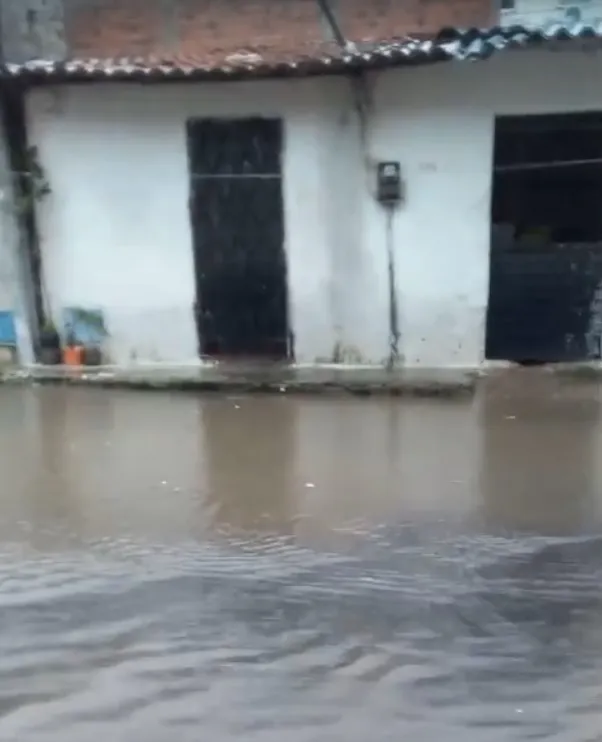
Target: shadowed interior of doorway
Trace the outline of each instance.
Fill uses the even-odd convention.
[[[526,364],[600,359],[602,328],[602,213],[599,207],[602,191],[602,113],[589,113],[501,117],[496,122],[493,183],[490,288],[487,324],[486,357],[492,360],[510,360]]]

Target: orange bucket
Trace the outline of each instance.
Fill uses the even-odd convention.
[[[68,346],[63,349],[63,365],[68,366],[83,366],[83,353],[84,349],[83,346]]]

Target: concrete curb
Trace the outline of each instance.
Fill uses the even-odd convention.
[[[381,367],[355,367],[336,365],[310,366],[223,364],[181,367],[168,366],[104,367],[76,369],[59,366],[34,366],[23,368],[0,364],[0,385],[61,385],[134,390],[209,393],[337,395],[370,396],[402,396],[448,398],[465,397],[474,394],[479,384],[491,379],[529,373],[531,369],[513,364],[499,364],[485,365],[479,369],[424,369],[412,368],[388,370]],[[597,362],[552,364],[537,367],[536,371],[568,382],[596,383],[602,380],[602,362]]]
[[[208,393],[281,394],[379,396],[401,396],[453,398],[472,394],[477,386],[475,373],[440,371],[387,371],[383,369],[305,368],[239,368],[213,367],[177,370],[156,368],[145,370],[139,368],[130,370],[108,369],[71,370],[60,367],[36,367],[27,369],[6,369],[0,376],[0,383],[14,385],[61,385],[99,388]]]
[[[548,369],[554,374],[563,378],[570,379],[588,381],[602,380],[602,365],[598,362],[591,363],[558,364]]]
[[[512,363],[489,365],[485,366],[478,371],[479,378],[492,377],[517,373],[528,373],[533,372],[544,373],[562,379],[580,381],[593,381],[602,380],[602,361],[587,361],[585,362],[554,363],[531,366],[526,366]]]

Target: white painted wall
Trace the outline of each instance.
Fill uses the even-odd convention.
[[[116,84],[59,87],[32,91],[27,104],[31,142],[37,144],[54,193],[39,208],[47,289],[57,319],[62,307],[77,305],[103,308],[108,321],[112,360],[124,364],[137,360],[181,363],[197,359],[197,342],[192,309],[195,298],[192,243],[188,212],[188,167],[184,126],[189,117],[267,115],[285,119],[284,184],[286,245],[291,316],[298,363],[331,361],[336,349],[345,362],[382,364],[389,353],[386,233],[385,213],[372,197],[374,174],[366,169],[349,81],[341,77],[290,81],[147,86]],[[579,52],[508,52],[484,63],[450,63],[374,74],[371,78],[373,109],[367,154],[372,159],[400,160],[407,187],[407,201],[394,216],[394,248],[403,360],[407,365],[475,367],[482,363],[489,275],[490,190],[495,115],[602,108],[602,55]]]
[[[456,62],[427,67],[391,70],[373,78],[374,112],[372,156],[400,161],[407,184],[407,202],[397,213],[395,225],[395,249],[403,354],[407,365],[473,367],[483,361],[486,309],[488,298],[491,177],[495,115],[502,115],[602,109],[602,89],[597,82],[602,74],[602,55],[569,50],[556,52],[536,51],[505,52],[483,63]],[[384,218],[372,201],[364,200],[365,241],[383,242]]]
[[[389,352],[389,301],[386,245],[382,239],[366,239],[366,226],[363,205],[371,197],[370,188],[374,174],[367,173],[357,112],[353,102],[352,88],[346,79],[330,81],[338,84],[338,104],[328,109],[328,120],[323,123],[325,148],[321,162],[321,170],[327,195],[325,220],[327,240],[323,250],[330,253],[330,267],[334,291],[332,295],[332,320],[335,330],[336,360],[349,364],[386,364]]]
[[[580,14],[580,20],[586,23],[598,23],[602,17],[602,0],[514,0],[514,7],[500,10],[500,23],[504,26],[518,25],[539,26],[552,22],[559,23],[575,21],[575,13]]]
[[[0,182],[0,310],[13,310],[15,301],[16,277],[16,272],[14,244],[16,234],[11,195],[11,180],[10,171],[6,156],[6,148],[4,144],[4,137],[2,136],[0,151],[0,171],[2,175]]]
[[[153,86],[121,85],[76,86],[32,91],[28,103],[30,139],[37,144],[54,193],[39,208],[43,257],[49,294],[57,320],[63,307],[74,305],[103,308],[108,325],[112,360],[124,364],[135,360],[177,362],[195,361],[198,353],[193,311],[195,293],[191,231],[188,210],[189,183],[184,124],[190,117],[266,115],[283,117],[285,123],[284,184],[286,244],[290,305],[297,360],[302,364],[331,359],[337,342],[364,349],[368,361],[378,362],[383,356],[383,307],[371,298],[383,296],[383,268],[375,264],[361,238],[360,194],[353,186],[358,160],[351,120],[344,112],[348,105],[346,81],[324,79],[312,81]],[[371,299],[363,303],[348,293],[362,290]]]

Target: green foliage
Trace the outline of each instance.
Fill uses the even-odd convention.
[[[107,337],[107,332],[103,316],[101,311],[76,307],[71,310],[72,312],[74,321],[84,324],[93,329],[103,336]]]
[[[23,214],[34,209],[36,203],[40,202],[49,195],[52,191],[44,170],[39,161],[38,149],[34,146],[30,146],[27,150],[24,160],[18,172],[14,174],[16,179],[21,181],[22,188],[14,188],[19,195],[15,197],[15,207],[18,212]]]

